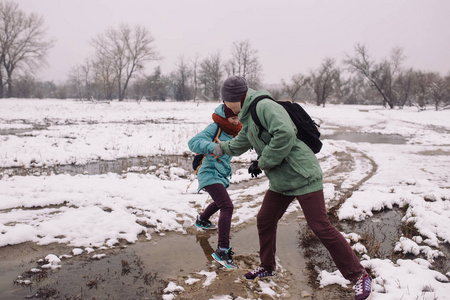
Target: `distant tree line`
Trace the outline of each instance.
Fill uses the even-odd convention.
[[[72,68],[64,83],[42,82],[36,78],[36,71],[45,66],[48,52],[55,42],[45,38],[44,19],[34,14],[26,15],[16,3],[1,0],[0,7],[0,98],[49,98],[91,100],[131,99],[136,101],[195,100],[206,100],[217,101],[220,97],[220,87],[224,79],[231,75],[243,76],[247,79],[249,86],[255,89],[263,88],[269,90],[275,98],[313,102],[319,106],[328,103],[359,104],[377,104],[392,108],[397,107],[416,106],[420,109],[432,104],[436,110],[450,108],[450,74],[443,76],[436,72],[429,72],[408,68],[403,65],[405,57],[401,48],[393,48],[388,57],[378,60],[373,58],[364,44],[355,44],[353,54],[346,54],[346,58],[339,64],[332,58],[325,58],[319,67],[306,73],[295,74],[288,81],[282,80],[278,85],[262,86],[263,69],[258,56],[258,51],[253,48],[249,40],[237,41],[232,44],[230,58],[223,58],[219,50],[202,59],[198,54],[193,58],[179,57],[174,70],[168,74],[163,74],[159,66],[154,67],[152,72],[148,74],[149,64],[161,59],[157,52],[154,39],[145,27],[122,24],[115,28],[111,28],[89,40],[95,54]]]
[[[388,57],[377,61],[371,57],[366,46],[362,44],[355,44],[354,54],[347,54],[339,67],[333,58],[325,58],[320,67],[307,74],[295,74],[289,82],[282,81],[282,95],[292,100],[307,100],[315,102],[318,106],[328,103],[359,104],[376,104],[391,108],[409,106],[416,106],[420,109],[424,109],[428,105],[433,105],[436,110],[450,108],[450,71],[445,77],[436,72],[426,72],[409,68],[403,66],[404,57],[402,48],[394,48]]]

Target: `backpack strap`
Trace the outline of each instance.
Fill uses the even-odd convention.
[[[251,103],[249,108],[251,116],[256,125],[259,127],[258,138],[261,139],[261,135],[264,128],[261,123],[258,116],[257,115],[256,110],[256,106],[260,100],[265,99],[270,99],[274,101],[276,100],[271,97],[272,96],[266,95],[261,95],[263,96],[259,96],[252,101],[254,102]]]
[[[218,127],[216,131],[215,136],[213,140],[213,142],[215,142],[219,140],[219,136],[220,136],[222,130],[218,124],[217,123],[217,127]]]
[[[217,127],[213,140],[214,144],[215,143],[219,140],[219,137],[222,131],[222,130],[218,124]],[[197,167],[194,172],[194,175],[196,175],[203,162],[203,161],[206,156],[204,153],[201,161]]]

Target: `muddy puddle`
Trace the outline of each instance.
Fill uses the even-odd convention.
[[[406,234],[410,234],[411,228],[407,228],[401,221],[405,214],[405,210],[394,205],[393,209],[385,209],[379,212],[374,212],[372,217],[368,218],[363,221],[358,222],[348,221],[341,221],[337,224],[333,224],[343,232],[348,233],[358,233],[361,237],[361,243],[366,247],[368,255],[373,258],[388,259],[395,262],[398,259],[413,258],[413,254],[405,255],[394,251],[396,243],[400,238]],[[438,248],[443,254],[443,256],[436,257],[432,268],[443,274],[450,272],[450,262],[448,258],[450,257],[450,244],[444,243]],[[426,259],[425,255],[420,255],[421,258]],[[330,262],[325,260],[325,265]]]
[[[19,258],[11,248],[5,247],[2,254],[0,281],[0,299],[47,299],[162,299],[163,291],[169,281],[177,282],[203,270],[215,269],[219,272],[227,272],[213,261],[211,255],[217,246],[217,232],[204,231],[191,228],[189,234],[184,235],[169,233],[163,236],[156,236],[148,241],[142,241],[115,249],[103,250],[62,259],[61,268],[54,270],[43,270],[37,261],[49,254],[61,255],[70,254],[70,248],[65,245],[36,246],[31,243],[15,246],[23,250]],[[298,234],[299,226],[293,214],[281,222],[278,232],[278,255],[283,266],[289,266],[295,276],[297,285],[293,290],[297,290],[299,295],[302,291],[310,290],[305,273],[306,266],[301,249],[299,248]],[[253,224],[232,233],[231,244],[235,253],[235,261],[242,267],[232,274],[240,278],[247,270],[244,260],[257,261],[258,249],[257,227]],[[20,280],[31,280],[32,284],[28,285],[18,283],[18,276],[21,276]],[[29,272],[33,269],[42,271]]]
[[[359,234],[362,238],[365,245],[368,251],[368,255],[372,257],[393,259],[393,250],[397,241],[402,234],[401,230],[402,228],[402,224],[401,220],[405,214],[404,211],[397,207],[395,207],[391,210],[386,209],[381,212],[374,213],[374,216],[363,221],[359,222],[340,222],[340,225],[345,233],[353,232]]]
[[[31,175],[38,176],[43,175],[60,174],[79,175],[77,174],[90,175],[98,175],[110,173],[122,174],[129,171],[142,172],[151,172],[151,166],[168,166],[175,165],[183,168],[188,169],[192,161],[190,156],[172,155],[170,156],[162,156],[142,157],[126,158],[109,161],[100,160],[81,165],[61,165],[49,167],[38,167],[24,168],[20,167],[4,168],[0,169],[0,176],[7,174],[10,176],[24,176]]]
[[[161,167],[168,166],[175,166],[180,167],[186,170],[192,170],[192,165],[193,155],[167,155],[165,156],[137,157],[117,159],[112,161],[106,161],[100,160],[81,165],[61,165],[49,167],[38,167],[24,168],[20,167],[0,168],[0,180],[4,175],[13,176],[26,176],[31,175],[36,176],[56,174],[63,174],[76,175],[80,174],[87,175],[98,175],[110,173],[122,174],[128,172],[148,173],[152,174],[156,170]],[[241,163],[234,163],[233,161],[232,166],[233,171],[247,166]]]
[[[197,299],[211,299],[210,295],[219,295],[225,283],[241,288],[250,285],[245,281],[235,282],[255,264],[259,262],[258,253],[259,246],[256,225],[249,224],[244,227],[232,228],[231,243],[239,269],[231,272],[223,269],[212,260],[211,255],[217,246],[217,232],[199,230],[193,227],[187,229],[187,234],[169,232],[161,235],[153,234],[151,240],[141,240],[134,244],[119,246],[115,248],[102,250],[62,259],[61,268],[54,270],[44,270],[33,274],[32,269],[40,269],[42,264],[37,262],[49,254],[54,254],[58,256],[70,254],[73,248],[60,244],[38,246],[30,242],[20,245],[4,247],[0,255],[0,299],[143,299],[161,299],[169,282],[173,281],[182,286],[185,280],[204,270],[217,272],[220,278],[204,293],[209,292],[208,297]],[[300,211],[282,217],[279,225],[277,237],[277,254],[280,266],[287,271],[276,282],[281,286],[289,285],[289,299],[302,299],[302,295],[311,295],[305,299],[331,299],[328,295],[340,296],[334,299],[353,299],[352,290],[335,286],[319,289],[317,283],[317,268],[333,272],[336,268],[328,252],[317,239],[312,238]],[[397,260],[393,250],[396,241],[401,234],[403,210],[396,207],[391,210],[384,210],[361,222],[340,222],[334,225],[340,230],[347,233],[354,232],[360,234],[370,256]],[[175,299],[194,299],[202,289],[186,287],[187,291]],[[436,268],[442,273],[449,272],[447,259],[443,258],[436,261]],[[20,284],[20,280],[31,280],[32,285]],[[443,252],[448,255],[448,246],[444,246]]]
[[[355,233],[361,236],[360,242],[367,248],[367,254],[373,258],[391,259],[395,261],[398,257],[394,253],[395,242],[398,241],[401,234],[402,223],[401,220],[405,213],[399,207],[394,209],[377,212],[371,217],[359,222],[347,221],[337,221],[334,217],[330,218],[334,226],[340,231],[346,233]],[[305,223],[300,223],[300,230],[298,231],[300,246],[303,250],[307,263],[310,280],[310,283],[317,286],[317,269],[333,272],[337,269],[329,253],[313,233],[309,229]]]
[[[0,135],[18,135],[27,132],[31,131],[30,130],[29,128],[25,128],[3,129],[0,128]]]
[[[239,269],[230,273],[213,261],[211,255],[217,246],[217,232],[199,230],[194,227],[188,228],[187,234],[169,233],[158,235],[154,234],[151,240],[142,240],[136,243],[106,250],[102,250],[62,259],[60,269],[31,273],[30,269],[39,269],[41,265],[38,260],[51,253],[59,256],[71,253],[72,248],[62,245],[37,246],[33,244],[14,246],[23,250],[19,257],[13,247],[3,249],[0,266],[3,271],[0,275],[0,299],[48,298],[53,299],[161,299],[165,289],[170,281],[182,285],[186,279],[204,270],[215,271],[223,276],[232,276],[233,283],[253,266],[250,264],[259,262],[258,255],[259,246],[256,225],[250,224],[244,227],[232,228],[231,243]],[[300,211],[284,216],[280,221],[277,237],[277,255],[282,268],[290,274],[279,279],[283,282],[288,277],[290,281],[289,291],[291,299],[301,299],[301,295],[312,295],[306,299],[326,299],[326,289],[319,289],[317,285],[317,268],[334,272],[336,268],[328,252],[317,240],[311,239],[309,231]],[[339,222],[339,230],[358,233],[365,238],[364,242],[371,257],[393,258],[393,247],[401,232],[401,220],[403,213],[402,209],[397,208],[378,213],[362,222]],[[333,286],[332,295],[339,295],[340,299],[350,299],[354,297],[351,290]],[[220,290],[220,281],[216,281],[217,287],[212,286],[207,291],[213,295]],[[32,281],[31,285],[18,284],[18,276]],[[246,282],[239,282],[237,286],[245,286]],[[188,295],[193,295],[192,289]]]

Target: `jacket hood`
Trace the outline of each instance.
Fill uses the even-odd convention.
[[[225,118],[224,105],[225,104],[221,104],[215,109],[214,113],[224,118]]]

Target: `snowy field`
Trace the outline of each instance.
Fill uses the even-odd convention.
[[[10,170],[63,165],[80,165],[101,160],[113,160],[123,158],[190,154],[187,141],[211,122],[211,114],[218,103],[172,102],[117,102],[103,103],[51,100],[0,99],[0,247],[30,241],[40,244],[63,243],[73,246],[75,254],[81,251],[112,247],[123,240],[134,243],[141,234],[150,240],[154,234],[162,235],[167,231],[183,233],[192,226],[199,205],[204,205],[207,194],[196,194],[196,181],[186,190],[192,178],[191,172],[178,166],[151,166],[144,170],[137,168],[123,174],[78,175],[16,176]],[[445,274],[432,270],[433,260],[444,254],[439,250],[443,243],[450,243],[450,110],[437,112],[432,109],[418,112],[416,108],[390,110],[375,106],[349,106],[329,105],[325,108],[307,105],[306,109],[321,125],[321,133],[326,136],[345,129],[360,133],[402,136],[407,142],[398,144],[376,143],[361,143],[326,139],[322,151],[318,154],[325,176],[335,163],[334,154],[351,148],[363,153],[376,162],[377,170],[342,206],[338,212],[339,218],[360,221],[372,216],[373,212],[398,206],[406,208],[404,223],[413,223],[418,235],[399,238],[394,250],[414,256],[393,262],[363,255],[362,264],[376,275],[374,299],[450,299],[449,273]],[[236,189],[229,192],[235,201],[234,226],[247,223],[255,217],[262,192],[267,189],[267,181],[244,189]],[[320,285],[347,284],[340,274],[322,271],[319,277]],[[362,166],[346,179],[349,185],[359,181],[367,175],[367,170]],[[244,168],[235,172],[232,183],[251,180]],[[325,185],[325,194],[329,201],[338,192],[332,185]],[[347,233],[358,251],[364,253],[364,248],[351,233]],[[249,162],[256,154],[249,152],[234,161]],[[240,200],[249,195],[258,195],[251,202]],[[168,291],[167,300],[176,288],[172,287]],[[293,205],[291,211],[299,208]]]

